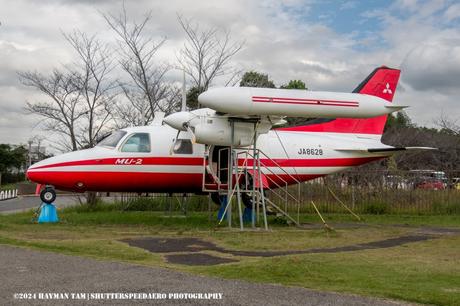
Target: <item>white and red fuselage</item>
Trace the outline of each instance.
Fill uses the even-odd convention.
[[[173,192],[201,192],[203,178],[205,174],[204,161],[205,144],[193,144],[193,154],[170,154],[170,148],[176,137],[176,130],[165,125],[128,128],[125,135],[114,148],[99,146],[89,149],[68,153],[39,162],[30,167],[27,173],[29,180],[42,184],[52,185],[57,189],[77,191],[88,191]],[[351,143],[356,148],[382,147],[378,136],[374,135],[312,132],[277,130],[258,137],[257,147],[269,156],[271,160],[262,158],[260,162],[270,169],[265,175],[272,178],[266,181],[273,182],[278,179],[271,172],[276,173],[290,183],[296,183],[292,178],[281,172],[275,162],[294,178],[303,181],[326,175],[369,162],[390,155],[370,153],[362,151],[357,152],[340,151],[340,148],[349,148]],[[125,140],[135,133],[148,133],[151,141],[151,152],[138,153],[124,152],[120,150]]]
[[[206,164],[214,161],[205,160],[206,144],[190,143],[188,150],[172,153],[171,149],[178,136],[178,130],[167,125],[148,126],[127,128],[119,132],[115,142],[103,142],[94,148],[73,152],[50,158],[32,165],[26,174],[31,181],[47,185],[51,185],[58,189],[77,191],[159,192],[202,192],[203,178],[206,174]],[[373,118],[336,118],[324,123],[315,123],[298,127],[275,129],[258,136],[256,147],[266,154],[267,158],[262,157],[261,162],[265,168],[260,171],[268,177],[267,184],[274,184],[280,177],[287,182],[305,181],[333,173],[389,156],[393,147],[384,145],[380,141],[387,115],[384,114]],[[305,106],[322,110],[330,108],[337,109],[343,108],[345,112],[358,108],[349,104],[359,100],[364,112],[366,103],[385,101],[378,109],[383,110],[392,100],[399,77],[400,70],[379,67],[352,94],[342,95],[346,103],[331,103],[326,93],[321,93],[323,102],[311,102],[307,96],[302,97],[298,91],[293,99],[288,101],[287,91],[282,91],[282,97],[275,96],[280,92],[269,90],[256,90],[255,96],[250,98],[251,90],[241,88],[241,109],[245,103],[259,109],[261,105],[269,105],[271,113],[276,105],[288,105],[298,109]],[[204,96],[208,103],[217,100],[216,91]],[[206,123],[212,123],[214,119],[202,118],[195,132]],[[183,118],[184,113],[176,118]],[[363,96],[358,100],[358,94]]]

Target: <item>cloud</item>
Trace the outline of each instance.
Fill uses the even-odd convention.
[[[447,21],[452,21],[458,18],[460,18],[460,5],[459,3],[451,5],[445,12],[444,15],[447,19]]]
[[[416,47],[410,53],[403,64],[403,68],[406,72],[405,77],[406,82],[413,88],[420,91],[426,91],[430,90],[435,91],[454,94],[459,92],[460,68],[460,38],[443,40],[431,41]]]
[[[218,1],[194,1],[168,0],[167,5],[162,1],[141,0],[125,2],[128,14],[134,18],[140,18],[152,10],[152,22],[145,30],[155,38],[167,37],[167,41],[158,53],[158,60],[175,64],[177,52],[184,43],[184,35],[177,21],[177,13],[194,20],[204,27],[213,26],[232,31],[233,39],[246,41],[243,49],[234,59],[233,64],[244,70],[254,69],[268,74],[279,86],[293,79],[302,79],[311,90],[350,91],[366,77],[374,68],[383,64],[402,68],[401,84],[395,96],[395,103],[412,105],[408,112],[414,121],[421,124],[432,124],[432,118],[439,109],[448,109],[451,114],[460,114],[457,98],[460,94],[457,82],[460,78],[460,29],[457,24],[460,4],[447,1],[436,1],[396,0],[390,4],[374,5],[366,11],[365,5],[353,6],[353,2],[344,2],[326,10],[318,11],[313,0],[263,1],[250,0]],[[116,39],[101,16],[101,12],[119,13],[123,1],[56,0],[36,1],[19,0],[14,2],[0,0],[2,11],[0,15],[0,101],[1,121],[0,142],[24,142],[38,129],[32,130],[38,118],[31,116],[19,116],[26,100],[31,101],[38,99],[39,95],[18,83],[16,70],[34,70],[45,72],[72,61],[75,55],[62,36],[62,31],[67,32],[76,28],[91,34],[96,33],[103,39],[116,46]],[[334,27],[333,20],[325,25],[318,16],[328,14],[343,14],[356,14],[356,30],[346,34]],[[172,71],[167,78],[180,80],[180,73]],[[216,81],[214,85],[223,85],[225,78]]]

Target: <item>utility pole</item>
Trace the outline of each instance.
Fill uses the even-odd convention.
[[[28,166],[29,168],[32,164],[32,146],[33,140],[29,139],[28,142]]]

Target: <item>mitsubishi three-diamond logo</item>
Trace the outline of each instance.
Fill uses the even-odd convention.
[[[386,83],[386,85],[384,89],[383,88],[383,93],[389,94],[391,95],[392,93],[392,89],[391,91],[389,83]]]

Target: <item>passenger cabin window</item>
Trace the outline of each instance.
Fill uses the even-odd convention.
[[[177,139],[174,144],[173,151],[176,154],[193,154],[193,147],[192,143],[190,139]]]
[[[150,138],[148,133],[135,133],[129,137],[123,145],[121,149],[122,152],[149,152],[151,151],[150,144]]]
[[[127,133],[128,132],[121,130],[119,130],[112,133],[100,141],[97,145],[97,146],[101,146],[106,147],[115,148],[119,142]]]

